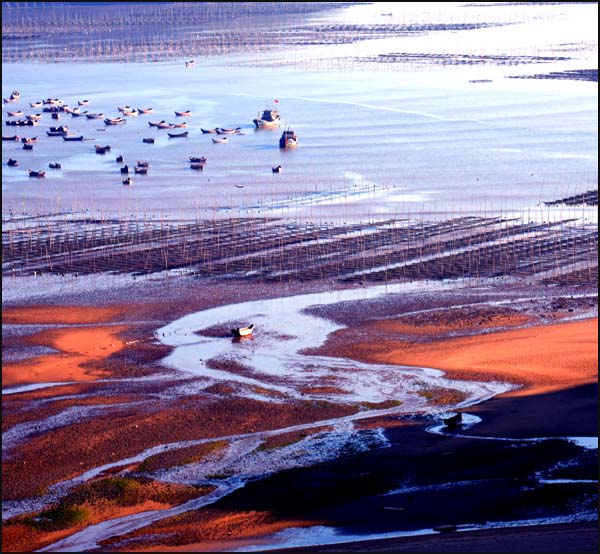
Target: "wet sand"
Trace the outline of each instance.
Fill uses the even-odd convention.
[[[535,469],[555,474],[547,466],[578,458],[571,479],[593,479],[596,453],[583,456],[576,446],[562,440],[518,445],[510,441],[475,440],[452,434],[436,435],[425,431],[438,421],[426,416],[386,417],[361,420],[361,429],[384,428],[389,446],[346,455],[325,464],[285,471],[251,483],[203,510],[184,513],[103,543],[103,550],[150,550],[227,551],[231,536],[254,543],[281,529],[333,524],[343,532],[363,535],[456,525],[526,519],[555,512],[556,492],[524,493]],[[161,286],[163,300],[156,304],[151,284],[135,303],[124,304],[124,294],[117,292],[83,306],[13,305],[3,310],[3,320],[24,325],[51,323],[58,327],[26,337],[29,344],[52,345],[59,352],[42,357],[47,381],[61,380],[65,374],[60,363],[52,373],[53,363],[69,353],[79,371],[71,385],[4,396],[3,430],[45,418],[66,408],[123,403],[123,409],[22,439],[3,461],[3,498],[25,498],[55,482],[110,461],[129,457],[151,446],[174,441],[264,430],[353,413],[355,406],[265,405],[236,397],[221,386],[219,404],[201,394],[127,407],[147,395],[164,394],[174,382],[153,380],[133,386],[124,382],[112,384],[91,379],[157,374],[166,349],[150,341],[153,331],[172,318],[219,303],[235,301],[239,293],[234,286],[217,286],[196,295],[192,284],[182,298],[180,286]],[[573,312],[555,312],[551,325],[540,325],[539,313],[487,314],[485,328],[471,310],[441,309],[430,312],[428,323],[400,324],[387,307],[378,317],[332,335],[320,354],[443,368],[459,379],[503,378],[526,386],[465,410],[483,420],[468,430],[468,436],[514,438],[597,436],[597,317],[564,322]],[[6,365],[12,383],[36,380],[31,375],[31,360]],[[559,487],[567,515],[585,485],[571,484]],[[3,550],[22,550],[22,536],[5,523]],[[291,292],[289,286],[247,289],[244,299]],[[408,548],[434,548],[436,537],[446,549],[447,534],[410,540]],[[54,536],[36,532],[29,545],[38,548],[55,540]],[[585,542],[590,534],[584,523],[563,533],[565,540],[572,531]],[[415,491],[379,496],[398,487],[415,487]],[[521,530],[491,532],[516,539]],[[547,545],[545,526],[537,546]],[[32,407],[36,398],[51,401]],[[466,541],[468,533],[452,534]],[[562,542],[555,550],[569,551]],[[523,533],[533,540],[530,528]]]

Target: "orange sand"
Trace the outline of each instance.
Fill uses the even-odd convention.
[[[103,359],[120,350],[125,343],[117,336],[128,327],[123,325],[95,327],[71,327],[57,328],[35,334],[27,339],[31,344],[48,346],[60,352],[41,356],[14,363],[3,364],[2,377],[4,386],[32,383],[70,381],[91,381],[107,375],[103,372],[90,370],[83,367],[91,361]],[[4,323],[37,324],[94,324],[107,321],[119,314],[122,310],[109,308],[47,307],[14,309],[2,313]]]
[[[374,361],[404,365],[438,368],[447,371],[450,377],[469,380],[485,378],[524,384],[525,388],[510,394],[517,395],[539,393],[598,381],[598,318],[587,320],[498,332],[475,336],[423,343],[402,343],[394,342],[392,347],[385,343],[378,345],[369,357]]]

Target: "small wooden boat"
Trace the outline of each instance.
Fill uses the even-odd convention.
[[[82,141],[84,140],[84,136],[82,135],[77,136],[73,135],[63,135],[62,137],[64,141]]]
[[[293,130],[288,129],[283,132],[279,140],[279,148],[286,149],[293,148],[297,146],[297,136]]]
[[[144,138],[142,139],[143,143],[146,143],[151,144],[155,143],[155,139],[151,137],[152,138]]]
[[[91,114],[87,113],[85,114],[87,119],[100,119],[104,118],[104,114],[102,113],[95,113]]]
[[[126,122],[127,121],[123,118],[119,117],[115,118],[105,118],[103,122],[107,125],[116,125],[125,124]]]
[[[191,163],[190,166],[191,169],[198,170],[203,170],[204,166],[204,164],[202,163]]]
[[[127,105],[128,106],[117,107],[118,111],[125,113],[125,112],[133,110],[133,109],[131,106]]]
[[[125,116],[135,117],[139,115],[139,111],[135,109],[131,109],[133,110],[124,111],[123,114]]]
[[[86,116],[88,112],[86,111],[80,112],[82,111],[78,111],[76,113],[75,111],[71,112],[71,114],[72,117],[77,117]]]
[[[174,128],[174,125],[170,123],[162,122],[161,122],[156,125],[155,126],[160,129],[170,129]]]
[[[166,123],[165,120],[162,120],[158,122],[150,122],[149,120],[148,125],[151,127],[158,127],[161,125]]]
[[[29,176],[32,177],[41,178],[45,177],[45,171],[40,170],[36,171],[32,170],[28,170]]]
[[[198,163],[205,164],[207,160],[206,157],[198,157],[190,156],[190,158],[189,158],[191,163]]]
[[[136,166],[134,169],[134,173],[139,174],[147,174],[148,172],[148,167],[144,167]]]
[[[85,99],[83,100],[78,100],[78,105],[81,106],[86,106],[90,104],[89,100]]]
[[[191,111],[189,110],[185,110],[187,111],[176,111],[174,112],[176,116],[191,116]]]
[[[133,181],[131,177],[128,177],[122,181],[123,185],[132,185],[132,183]]]
[[[124,161],[124,157],[121,155],[120,155],[116,157],[116,162],[119,163],[123,163]]]
[[[43,104],[41,101],[37,101],[39,102],[30,102],[29,105],[30,107],[35,108],[42,108]]]
[[[19,141],[20,137],[18,135],[6,136],[3,135],[2,138],[3,141]]]
[[[154,112],[154,110],[153,108],[149,108],[141,109],[143,108],[138,108],[138,112],[142,114],[150,114]]]
[[[51,114],[52,119],[58,120],[59,118],[60,120],[60,114],[56,112],[55,112]]]
[[[56,106],[57,105],[62,103],[62,100],[58,99],[47,98],[42,101],[44,105]]]
[[[37,137],[24,137],[20,139],[22,143],[36,143],[37,141]]]
[[[282,167],[281,165],[277,165],[279,166],[272,167],[272,172],[275,173],[281,173],[282,171]]]
[[[49,168],[54,169],[61,169],[61,164],[56,162],[50,162],[49,164]]]
[[[201,132],[204,134],[216,134],[217,132],[217,128],[211,129],[207,129],[201,128]]]
[[[144,161],[137,161],[137,167],[143,167],[147,168],[149,166],[148,162]]]
[[[19,165],[17,160],[10,158],[9,159],[7,163],[8,166],[14,167]]]
[[[175,128],[187,128],[188,126],[187,122],[183,122],[181,123],[171,123],[172,127]]]
[[[121,168],[120,169],[120,173],[123,174],[129,174],[129,167],[126,165]]]
[[[235,134],[239,132],[241,128],[242,127],[239,127],[231,129],[225,128],[216,128],[216,133],[219,134]]]
[[[22,148],[25,150],[33,150],[33,148],[34,144],[30,143],[24,143]]]
[[[279,126],[281,118],[276,109],[265,109],[258,117],[253,120],[253,122],[258,129],[262,128],[266,128],[275,127]]]
[[[19,91],[16,90],[12,91],[12,92],[10,97],[15,100],[19,99],[20,97],[21,96]]]
[[[37,121],[41,120],[42,116],[42,114],[29,114],[25,116],[27,120],[36,121]]]
[[[219,137],[215,138],[212,138],[213,143],[227,143],[228,141],[228,137]]]
[[[20,117],[24,115],[24,112],[21,110],[17,110],[19,111],[8,112],[7,110],[7,115],[10,117]]]
[[[95,144],[95,148],[97,151],[101,150],[105,152],[106,152],[111,150],[111,146],[109,145],[102,146],[96,145]]]
[[[51,137],[52,136],[63,136],[67,135],[67,131],[46,131],[47,136]]]
[[[455,429],[459,427],[462,423],[462,414],[463,413],[459,412],[447,418],[443,418],[443,422],[446,428],[451,429]]]
[[[231,333],[235,336],[238,337],[242,337],[251,335],[253,331],[254,325],[254,324],[247,325],[249,326],[231,329]]]
[[[188,131],[183,131],[185,132],[177,133],[168,133],[169,138],[180,138],[187,137],[188,135]]]

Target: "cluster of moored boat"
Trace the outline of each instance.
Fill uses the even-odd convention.
[[[84,116],[88,119],[102,119],[105,125],[122,125],[128,122],[126,118],[154,112],[153,108],[133,108],[129,106],[120,106],[116,108],[122,115],[113,118],[105,117],[103,113],[90,113],[82,108],[90,105],[89,99],[79,100],[76,107],[71,108],[61,100],[56,98],[49,98],[28,104],[33,108],[41,108],[44,113],[51,113],[53,119],[60,119],[60,113],[69,114],[73,117]],[[252,121],[257,129],[277,128],[281,122],[281,116],[275,108],[266,108]],[[9,117],[25,117],[25,119],[12,119],[5,122],[7,126],[37,126],[42,117],[42,113],[27,115],[21,110],[6,112]],[[218,136],[211,137],[213,143],[227,143],[230,135],[243,135],[241,127],[230,128],[216,127],[211,129],[200,128],[203,134],[213,134]],[[65,142],[86,140],[83,135],[72,134],[66,124],[58,126],[50,126],[46,133],[48,137],[61,137]],[[298,144],[297,134],[289,128],[283,131],[279,139],[279,147],[283,149],[295,148]],[[148,126],[160,129],[175,129],[188,127],[187,122],[172,123],[162,120],[148,122]],[[37,137],[21,138],[17,135],[3,136],[3,141],[22,141],[24,150],[32,150]],[[206,157],[190,157],[190,169],[202,170],[206,162]],[[149,164],[138,162],[134,169],[134,173],[147,174]],[[188,130],[180,132],[168,132],[169,138],[184,138],[188,136]],[[17,102],[20,97],[19,91],[13,91],[9,99],[4,98],[4,103]],[[95,153],[104,154],[110,150],[110,146],[101,146],[95,145]],[[191,117],[191,110],[178,111],[174,111],[176,117]],[[29,170],[30,177],[43,177],[46,172]],[[12,167],[18,166],[18,161],[10,158],[7,164]],[[272,167],[273,173],[282,173],[282,165]],[[153,144],[156,140],[152,137],[142,139],[144,143]],[[53,162],[48,165],[53,169],[61,169],[61,164]],[[121,173],[129,173],[129,169],[127,165],[121,168]],[[132,185],[131,178],[127,177],[122,184]],[[119,156],[116,160],[123,162],[123,157]]]

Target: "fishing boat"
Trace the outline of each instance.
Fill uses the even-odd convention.
[[[120,168],[120,173],[123,174],[127,174],[129,173],[129,169],[128,165],[126,165]]]
[[[135,109],[131,109],[131,110],[124,111],[123,114],[125,116],[136,117],[139,115],[139,111]]]
[[[279,148],[286,149],[293,148],[297,146],[297,136],[293,130],[288,129],[283,132],[279,140]]]
[[[61,164],[56,162],[50,162],[49,164],[49,168],[54,169],[61,169]]]
[[[132,179],[131,177],[128,177],[122,181],[123,185],[132,185],[133,180]]]
[[[215,137],[217,138],[212,138],[212,142],[215,143],[227,143],[228,141],[228,137]]]
[[[163,121],[164,122],[160,122],[154,126],[160,129],[171,129],[175,127],[173,124],[169,123],[167,123]]]
[[[89,105],[89,100],[85,99],[83,100],[78,100],[78,105],[81,106],[85,106]]]
[[[45,177],[45,171],[40,170],[36,171],[32,170],[28,170],[29,176],[32,177],[42,178]]]
[[[118,111],[125,113],[125,112],[133,110],[133,109],[131,106],[127,105],[128,106],[117,107]]]
[[[22,148],[25,150],[33,150],[33,143],[24,143]]]
[[[87,113],[85,114],[87,119],[100,119],[104,118],[104,114],[102,113],[93,113],[91,114]]]
[[[146,166],[136,166],[134,169],[134,173],[139,174],[147,174],[148,172],[148,167]]]
[[[47,136],[66,136],[68,133],[68,127],[66,126],[59,126],[57,127],[51,126],[48,131],[46,131]]]
[[[3,135],[2,138],[3,141],[19,141],[20,137],[18,135],[6,136]]]
[[[190,166],[191,169],[196,170],[203,170],[204,166],[204,164],[202,163],[191,163]]]
[[[150,122],[149,120],[148,125],[151,127],[158,127],[161,125],[166,123],[165,120],[162,120],[158,122]]]
[[[235,134],[239,132],[241,128],[242,127],[232,128],[220,128],[220,127],[215,129],[217,134]]]
[[[149,108],[141,109],[143,108],[138,108],[139,113],[144,114],[150,114],[154,112],[154,110],[153,108]]]
[[[21,110],[16,110],[18,111],[8,112],[7,110],[7,115],[10,117],[20,117],[24,115],[24,112]]]
[[[70,136],[68,135],[63,135],[62,137],[64,141],[82,141],[84,140],[84,136],[82,135],[75,136],[75,135]]]
[[[254,324],[250,324],[250,325],[244,327],[240,327],[231,329],[231,333],[235,336],[238,337],[242,337],[251,335],[253,332]]]
[[[126,122],[127,121],[123,118],[119,117],[115,118],[105,118],[103,122],[107,125],[116,125],[125,124]]]
[[[27,120],[36,121],[37,121],[41,120],[42,116],[42,114],[28,114],[25,116]]]
[[[277,165],[279,166],[272,167],[272,172],[275,173],[281,173],[282,171],[282,167],[281,165]]]
[[[7,163],[8,166],[14,167],[19,165],[17,160],[10,158],[9,159]]]
[[[189,158],[191,163],[198,163],[205,164],[207,160],[206,157],[198,157],[190,156],[190,158]]]
[[[175,111],[175,115],[178,116],[191,116],[191,111],[189,110],[185,110],[187,111]]]
[[[116,157],[116,162],[119,163],[123,163],[124,161],[124,157],[121,155],[120,155]]]
[[[31,102],[29,103],[30,107],[35,108],[41,108],[43,105],[41,101],[37,101],[39,102]]]
[[[187,137],[188,135],[188,131],[183,131],[185,132],[177,133],[168,133],[169,138],[180,138]]]
[[[253,121],[257,129],[258,128],[266,128],[275,127],[279,126],[281,118],[276,109],[270,108],[272,109],[266,109],[256,118]]]
[[[152,137],[148,138],[144,138],[142,139],[143,143],[151,144],[155,143],[155,139]]]
[[[36,143],[37,141],[37,137],[24,137],[20,139],[22,143]]]
[[[204,134],[216,134],[217,132],[217,128],[211,129],[207,129],[201,128],[201,132]]]

